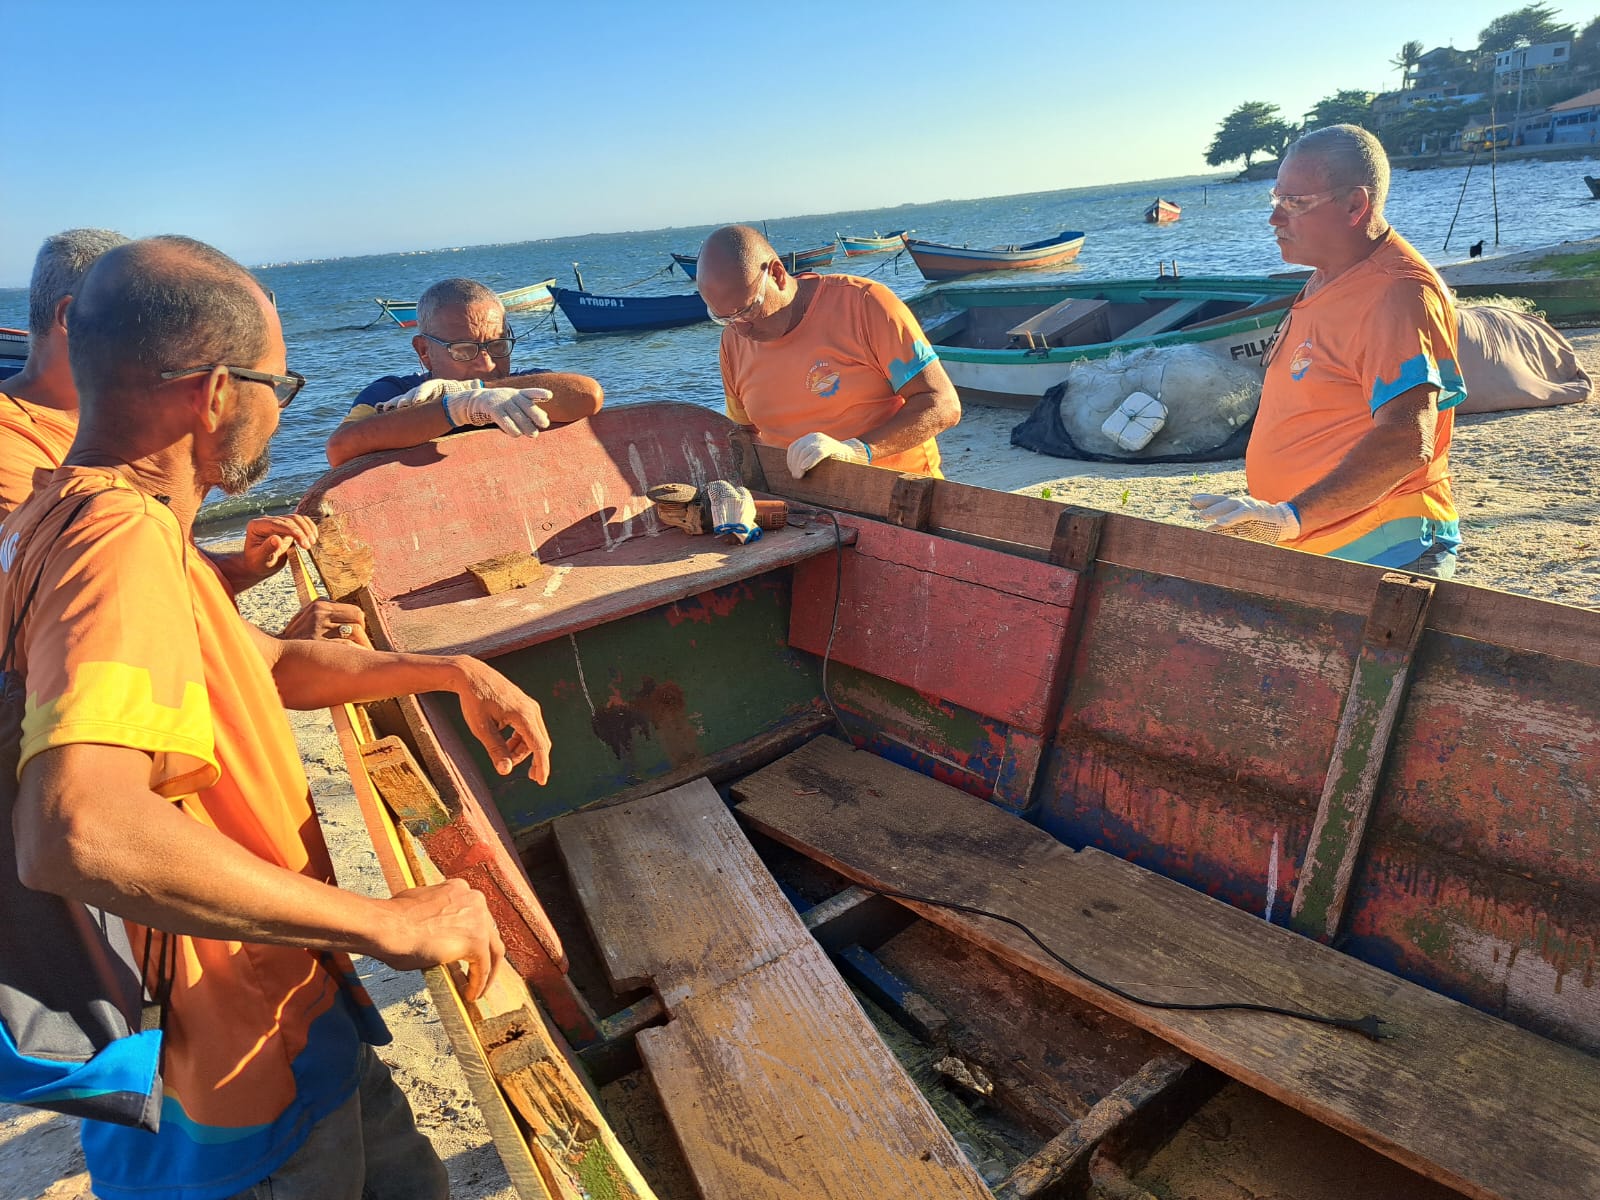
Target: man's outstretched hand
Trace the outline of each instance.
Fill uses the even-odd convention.
[[[1296,539],[1301,533],[1299,514],[1291,502],[1271,504],[1248,497],[1228,497],[1206,494],[1192,496],[1191,505],[1207,523],[1207,530],[1270,544]]]
[[[497,671],[476,659],[464,656],[456,660],[461,672],[461,682],[456,689],[466,723],[487,751],[498,773],[506,775],[525,759],[529,761],[529,777],[543,786],[549,779],[551,741],[545,726],[540,706]]]

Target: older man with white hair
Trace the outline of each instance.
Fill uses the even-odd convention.
[[[1345,559],[1450,579],[1461,539],[1447,461],[1455,407],[1467,394],[1456,363],[1458,321],[1450,292],[1430,265],[1384,219],[1390,167],[1378,139],[1359,126],[1339,125],[1313,131],[1292,144],[1278,171],[1270,219],[1284,260],[1315,268],[1268,351],[1261,402],[1246,456],[1247,497],[1196,496],[1192,502],[1215,531]]]
[[[334,467],[362,454],[417,445],[463,428],[494,425],[510,436],[531,436],[552,424],[576,421],[600,411],[604,393],[599,383],[586,375],[532,369],[513,372],[509,363],[517,340],[498,295],[478,281],[453,277],[430,286],[418,300],[418,331],[411,341],[423,371],[407,375],[381,377],[357,395],[345,420],[329,438],[325,452]]]

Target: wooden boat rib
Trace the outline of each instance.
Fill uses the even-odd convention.
[[[1181,215],[1181,207],[1174,202],[1159,197],[1144,211],[1144,219],[1147,223],[1158,224],[1165,224],[1177,221]]]
[[[1198,345],[1233,362],[1259,362],[1285,309],[1300,289],[1300,281],[1262,278],[1182,278],[1020,286],[970,285],[933,288],[907,302],[965,402],[1030,409],[1050,388],[1065,379],[1073,363],[1152,346]]]
[[[482,1064],[529,1132],[496,1134],[534,1197],[593,1195],[593,1166],[618,1196],[902,1199],[985,1194],[928,1113],[954,1124],[1007,1198],[1085,1193],[1092,1174],[1115,1194],[1220,1194],[1204,1145],[1250,1165],[1257,1191],[1281,1197],[1473,1196],[1541,1200],[1600,1192],[1600,1018],[1592,977],[1600,904],[1600,780],[1585,765],[1600,760],[1600,614],[1042,501],[831,461],[793,481],[779,449],[752,445],[720,415],[694,405],[643,403],[514,443],[485,430],[356,460],[323,477],[301,506],[320,526],[314,554],[331,597],[362,603],[381,648],[483,654],[541,703],[556,747],[549,786],[494,774],[452,706],[434,695],[371,706],[345,718],[347,763],[391,811],[404,858],[484,890],[516,976],[452,1032],[458,1055]],[[736,549],[662,525],[644,492],[655,483],[734,478],[824,516]],[[921,1100],[842,987],[841,975],[884,1010],[879,1026],[905,1059],[963,1071],[986,1098],[971,1107],[942,1087]],[[1263,1012],[1177,1012],[1130,997],[1242,1001],[1382,1024],[1387,1040]],[[466,567],[534,544],[541,573],[524,588],[486,595]],[[1013,916],[1093,978],[1077,977],[1016,931],[937,899]]]
[[[925,278],[936,282],[984,272],[1053,268],[1073,262],[1081,251],[1086,236],[1080,231],[1064,231],[1056,236],[1027,244],[978,249],[905,238],[905,246]]]
[[[852,236],[837,234],[837,241],[847,257],[872,255],[904,249],[904,239],[915,230],[895,230],[887,235],[875,233],[871,236]]]
[[[537,283],[497,293],[507,312],[533,311],[549,309],[555,305],[551,290],[556,280],[552,278]],[[374,301],[390,319],[403,328],[414,328],[417,323],[417,302],[378,298]]]
[[[584,334],[626,332],[668,328],[708,321],[709,317],[704,302],[697,293],[665,296],[608,296],[581,290],[556,287],[551,289],[555,302],[577,333]]]

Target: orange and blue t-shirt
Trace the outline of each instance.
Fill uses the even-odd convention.
[[[62,464],[75,438],[77,426],[77,413],[69,413],[35,404],[0,390],[0,519],[4,518],[33,493],[38,473],[49,474]]]
[[[1458,318],[1449,292],[1430,265],[1392,229],[1372,255],[1312,295],[1295,301],[1269,353],[1261,400],[1245,459],[1249,495],[1271,503],[1286,502],[1327,476],[1371,428],[1373,415],[1385,404],[1420,385],[1438,392],[1433,461],[1410,472],[1374,505],[1282,544],[1327,556],[1391,567],[1406,566],[1433,549],[1458,549],[1461,539],[1447,461],[1455,408],[1467,394],[1457,363]]]
[[[898,391],[937,360],[913,314],[891,290],[877,282],[846,275],[816,276],[811,303],[796,326],[775,340],[756,342],[729,326],[722,335],[720,357],[728,416],[737,423],[754,426],[762,443],[784,447],[808,433],[820,432],[841,440],[861,437],[896,414],[906,403]],[[942,478],[935,438],[909,450],[873,458],[874,466]]]
[[[88,742],[136,748],[151,756],[149,789],[269,863],[330,883],[335,880],[296,747],[272,677],[214,566],[187,541],[171,512],[108,468],[64,467],[49,477],[0,527],[0,628],[6,628],[38,571],[43,581],[22,624],[16,661],[27,690],[20,762],[53,747]],[[299,1147],[314,1124],[346,1101],[357,1087],[359,1045],[390,1040],[345,955],[187,936],[178,938],[162,1068],[165,1089],[158,1135],[93,1121],[83,1122],[82,1141],[97,1196],[126,1200],[166,1197],[201,1200],[231,1196],[270,1174]],[[142,956],[147,930],[127,923],[135,955]],[[63,534],[59,527],[84,496],[98,492]]]

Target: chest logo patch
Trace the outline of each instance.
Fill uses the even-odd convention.
[[[1296,347],[1289,364],[1289,370],[1293,380],[1300,381],[1305,375],[1312,364],[1313,345],[1310,339],[1306,339]]]
[[[826,360],[819,360],[812,365],[806,374],[805,385],[807,389],[820,397],[831,397],[838,391],[841,384],[841,377]]]

